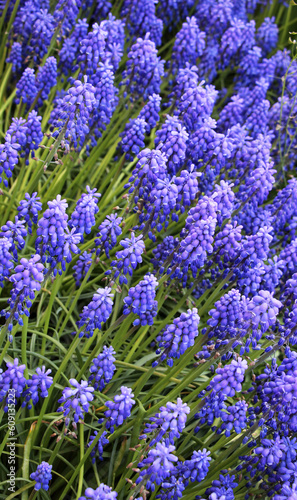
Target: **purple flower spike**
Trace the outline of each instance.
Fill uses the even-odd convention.
[[[111,288],[98,288],[97,292],[93,296],[92,301],[86,306],[84,306],[83,311],[80,315],[80,319],[77,323],[78,327],[82,330],[79,336],[82,337],[84,334],[88,338],[93,336],[94,331],[96,328],[100,329],[102,328],[102,324],[106,322],[110,316],[112,311],[113,303],[112,301],[113,293],[111,293]]]
[[[49,482],[51,481],[52,477],[51,471],[52,469],[52,465],[49,465],[47,462],[43,461],[37,468],[35,472],[31,473],[30,478],[34,481],[36,481],[36,484],[34,488],[37,492],[38,491],[42,489],[46,491],[50,490],[49,489]]]
[[[116,354],[112,347],[103,346],[102,352],[97,357],[93,359],[90,369],[91,374],[88,379],[89,383],[93,383],[95,389],[101,391],[102,391],[107,384],[112,380],[114,373],[116,369],[114,362],[117,359],[113,356]]]
[[[257,330],[260,326],[261,332],[266,332],[270,327],[275,325],[277,316],[279,311],[282,307],[282,303],[278,300],[273,297],[273,294],[268,291],[260,290],[247,304],[246,310],[244,314],[244,318],[250,322],[252,327]]]
[[[69,221],[69,226],[76,229],[76,232],[80,233],[83,237],[83,233],[90,234],[92,228],[95,224],[95,216],[99,211],[98,202],[101,195],[100,193],[96,193],[97,189],[96,188],[92,190],[89,186],[86,186],[87,193],[83,193],[81,197],[78,201]]]
[[[242,383],[244,380],[244,374],[247,367],[247,361],[241,359],[243,358],[238,358],[238,361],[232,360],[230,364],[216,370],[216,374],[209,385],[209,389],[213,389],[214,392],[218,392],[223,394],[229,397],[233,397],[235,394],[235,392],[240,392],[242,387]]]
[[[130,416],[132,407],[135,403],[134,396],[131,389],[123,386],[121,388],[121,395],[115,395],[114,401],[107,401],[106,403],[107,409],[104,414],[106,419],[106,427],[112,433],[114,432],[114,428],[122,425],[125,419],[126,419]]]
[[[65,424],[68,428],[70,421],[74,420],[74,428],[80,419],[84,421],[84,413],[88,412],[90,404],[94,397],[92,393],[93,393],[95,388],[88,386],[88,382],[82,380],[81,383],[78,382],[74,379],[70,379],[69,381],[72,387],[66,387],[62,393],[62,397],[58,401],[62,405],[56,410],[59,412],[63,412],[65,419]]]

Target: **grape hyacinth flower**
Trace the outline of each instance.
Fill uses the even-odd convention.
[[[194,451],[191,458],[191,459],[184,461],[181,467],[183,473],[183,477],[187,480],[190,479],[192,483],[195,481],[200,482],[204,480],[207,475],[211,459],[210,455],[210,451],[204,450]],[[188,481],[185,481],[186,486]]]
[[[93,393],[94,388],[89,386],[87,381],[81,381],[81,384],[74,379],[70,379],[69,382],[73,387],[66,387],[62,392],[62,397],[57,401],[62,404],[57,410],[57,412],[63,412],[63,416],[65,417],[65,424],[68,428],[70,421],[74,420],[73,426],[75,427],[79,420],[79,419],[84,420],[84,413],[89,411],[90,402],[94,399]]]
[[[49,489],[49,483],[52,479],[52,475],[51,471],[52,469],[52,465],[49,465],[47,462],[43,461],[42,463],[38,465],[36,471],[30,474],[30,478],[34,481],[36,482],[34,488],[36,491],[43,490],[48,491]]]
[[[280,254],[280,258],[283,260],[286,273],[288,274],[290,273],[294,273],[297,269],[296,249],[297,245],[297,239],[293,239],[290,244],[289,244],[284,248],[281,250]]]
[[[132,96],[136,98],[141,97],[145,100],[154,93],[159,94],[160,92],[161,79],[164,74],[164,61],[160,59],[157,54],[157,50],[154,43],[149,38],[149,34],[146,34],[145,39],[138,38],[135,44],[133,44],[128,54],[127,68],[123,73],[123,80],[122,85],[126,85],[126,92],[132,93]]]
[[[0,183],[3,181],[5,187],[8,187],[8,179],[12,177],[12,173],[16,164],[18,163],[19,157],[18,150],[22,147],[17,143],[13,142],[12,137],[7,133],[5,137],[5,143],[0,145]]]
[[[90,123],[91,130],[93,131],[96,138],[101,136],[101,131],[106,129],[106,125],[110,122],[112,116],[118,102],[118,96],[117,98],[118,89],[115,87],[114,82],[115,75],[109,61],[105,63],[100,63],[96,71],[92,76],[90,82],[95,88],[96,105]]]
[[[256,37],[257,42],[261,48],[265,56],[270,52],[277,46],[278,38],[278,27],[275,21],[275,17],[265,18],[264,21],[257,30]]]
[[[105,406],[109,409],[104,412],[106,420],[106,428],[110,430],[111,433],[113,433],[115,428],[121,426],[125,420],[130,416],[132,407],[135,403],[134,396],[131,388],[128,388],[122,385],[120,395],[115,395],[114,401],[106,401]]]
[[[295,481],[292,485],[284,484],[283,485],[280,491],[280,494],[275,494],[274,496],[274,500],[289,500],[293,498],[294,500],[294,496],[297,497],[297,482]]]
[[[213,248],[212,244],[214,240],[214,235],[216,227],[217,218],[211,216],[206,219],[199,220],[189,228],[188,234],[181,240],[177,258],[181,265],[187,268],[190,264],[193,277],[196,277],[198,271],[204,264],[207,258],[207,254],[211,254],[213,252]],[[191,210],[189,212],[190,215]]]
[[[245,401],[237,401],[234,406],[228,406],[226,410],[222,412],[220,417],[224,423],[217,429],[217,433],[220,434],[224,431],[226,437],[229,437],[231,435],[231,431],[234,429],[237,434],[240,434],[247,426],[248,419],[247,415],[248,405]]]
[[[277,316],[279,311],[282,307],[282,303],[278,300],[273,297],[273,294],[266,290],[260,290],[257,295],[256,295],[247,303],[246,310],[244,313],[244,317],[247,321],[251,323],[252,328],[256,330],[260,327],[261,331],[265,333],[270,327],[275,325]]]
[[[233,491],[238,485],[235,481],[235,476],[226,475],[220,474],[219,479],[212,481],[212,487],[208,488],[204,494],[208,495],[209,500],[216,500],[223,499],[234,500],[235,498]]]
[[[140,196],[146,200],[150,199],[152,189],[155,186],[159,179],[166,179],[167,177],[166,156],[158,149],[151,150],[146,148],[138,154],[138,161],[135,168],[132,172],[132,176],[130,177],[129,182],[125,186],[125,188],[129,188],[129,193],[136,191],[134,198],[136,204]]]
[[[239,258],[239,262],[240,261],[257,264],[259,260],[266,260],[268,256],[270,250],[269,246],[273,239],[273,237],[270,233],[273,231],[273,227],[262,226],[257,233],[246,237],[242,243],[241,254]]]
[[[99,26],[98,23],[94,23],[91,30],[87,35],[80,43],[80,55],[77,60],[80,65],[82,71],[88,75],[92,75],[95,71],[100,61],[104,62],[105,56],[105,50],[107,33],[102,26]]]
[[[18,9],[13,25],[14,33],[21,35],[24,40],[28,42],[32,32],[32,28],[36,19],[37,13],[40,8],[39,2],[35,2],[31,0],[27,0],[24,5],[20,5],[21,9]],[[47,1],[42,3],[44,3],[46,8],[46,2],[49,8],[49,3]]]
[[[138,116],[139,119],[143,119],[146,123],[146,133],[149,134],[153,128],[155,128],[159,120],[159,115],[161,108],[161,97],[157,94],[153,93],[153,94],[149,96],[149,100],[144,106],[141,110]]]
[[[70,36],[65,39],[62,47],[59,53],[59,64],[63,73],[67,75],[72,69],[73,71],[76,60],[80,53],[80,41],[86,38],[88,33],[88,24],[86,19],[78,19]]]
[[[39,146],[43,138],[43,135],[41,127],[41,121],[42,117],[37,115],[37,111],[33,110],[29,113],[27,121],[22,118],[13,118],[10,126],[6,134],[6,140],[8,141],[13,140],[15,145],[22,149],[21,153],[21,157],[28,156],[31,150],[32,157],[34,157],[34,151],[39,148]],[[26,162],[27,166],[29,164],[29,160],[27,158]]]
[[[177,118],[168,116],[165,122],[162,126],[161,129],[156,132],[156,137],[155,142],[156,146],[160,143],[160,148],[167,158],[167,166],[168,172],[171,176],[177,173],[184,163],[186,155],[187,143],[189,136],[185,128]]]
[[[69,221],[69,225],[71,228],[75,228],[76,232],[81,234],[81,242],[83,239],[83,233],[90,234],[92,228],[95,224],[95,216],[99,211],[98,202],[101,195],[100,193],[96,193],[97,189],[96,188],[92,190],[89,186],[86,186],[87,193],[83,193],[81,197],[77,202],[74,210]]]
[[[91,385],[92,382],[96,391],[98,388],[101,392],[112,379],[116,368],[114,362],[117,359],[113,356],[116,354],[112,346],[108,347],[104,345],[102,352],[97,357],[93,359],[92,364],[90,370],[91,375],[89,376],[88,381]]]
[[[11,50],[9,56],[6,60],[7,63],[11,63],[12,65],[12,69],[13,73],[15,73],[19,72],[22,68],[23,59],[22,52],[22,45],[18,42],[14,42],[12,45]]]
[[[178,462],[178,458],[172,453],[175,451],[175,447],[171,445],[166,446],[165,442],[158,442],[155,448],[149,450],[147,458],[145,458],[138,464],[138,468],[143,468],[136,480],[136,484],[138,484],[144,480],[146,480],[146,488],[151,491],[155,491],[155,485],[159,485],[170,476],[174,468],[174,462]]]
[[[155,187],[154,185],[150,195],[150,200],[151,204],[147,204],[146,207],[149,213],[145,216],[145,220],[148,220],[152,230],[155,226],[158,232],[162,231],[163,223],[166,229],[169,224],[169,218],[170,214],[177,204],[178,194],[178,189],[173,179],[166,178],[164,179],[156,179]],[[149,237],[155,241],[155,236],[149,230]],[[144,224],[140,227],[143,228]]]
[[[200,26],[203,26],[207,33],[209,37],[213,36],[215,40],[220,37],[228,27],[232,18],[233,8],[235,11],[235,3],[231,0],[223,1],[225,0],[218,0],[216,5],[214,5],[210,2],[202,2],[201,7],[200,4],[196,12],[196,17]],[[233,16],[240,18],[240,14],[236,12]]]
[[[36,85],[41,98],[41,103],[48,98],[51,90],[57,83],[57,62],[55,57],[48,57],[44,65],[40,67],[36,77]]]
[[[227,131],[230,128],[237,125],[237,124],[241,125],[243,123],[244,111],[245,110],[244,99],[238,95],[233,95],[230,100],[221,111],[219,119],[217,124],[219,129],[223,132]]]
[[[124,300],[124,309],[123,314],[129,314],[131,311],[139,317],[133,321],[133,325],[139,325],[143,326],[147,325],[152,325],[157,312],[158,302],[155,300],[156,290],[158,283],[154,275],[148,272],[144,277],[136,286],[129,289],[128,296]]]
[[[103,246],[106,255],[109,259],[110,255],[109,252],[117,243],[117,238],[122,232],[120,225],[123,219],[122,217],[118,217],[115,213],[107,216],[105,220],[101,223],[99,227],[99,231],[97,234],[98,239],[95,240],[95,245],[97,246],[96,255],[100,255]]]
[[[219,392],[229,397],[234,397],[236,392],[240,392],[242,388],[242,383],[244,380],[244,374],[247,367],[247,361],[239,357],[237,361],[233,359],[230,364],[216,370],[216,375],[211,381],[209,387],[208,385],[208,390],[213,389],[214,392]]]
[[[195,419],[199,419],[199,425],[195,428],[195,432],[199,432],[200,428],[205,422],[210,428],[213,424],[215,419],[222,418],[223,410],[226,410],[227,408],[225,401],[227,399],[226,395],[221,392],[216,392],[212,391],[211,393],[207,395],[203,400],[203,407],[199,412],[195,414]]]
[[[154,445],[165,437],[164,441],[166,445],[173,444],[175,439],[179,438],[186,424],[187,416],[190,412],[190,409],[187,404],[183,403],[181,399],[177,397],[177,403],[168,402],[165,406],[160,407],[160,411],[150,418],[151,423],[147,423],[142,435],[140,439],[146,439],[148,434],[152,434],[153,438],[150,442],[150,447]]]
[[[167,1],[163,0],[158,3],[158,8],[157,12],[158,16],[162,18],[165,24],[170,30],[177,25],[184,19],[189,15],[191,9],[193,8],[194,4],[194,0],[173,0]]]
[[[218,252],[218,257],[223,256],[225,263],[234,260],[239,254],[241,247],[242,233],[241,235],[242,227],[235,222],[234,225],[230,224],[225,224],[222,230],[217,233],[215,237],[214,246],[214,253]]]
[[[240,82],[240,84],[246,86],[254,84],[255,79],[260,77],[261,73],[260,61],[262,56],[262,52],[261,48],[257,46],[253,46],[242,58],[240,62],[238,70],[238,74]]]
[[[53,382],[53,377],[50,376],[51,371],[50,369],[46,370],[45,366],[35,368],[37,372],[33,374],[31,379],[27,380],[27,388],[22,395],[26,399],[22,404],[23,407],[27,405],[29,409],[36,405],[40,397],[45,398],[48,396],[48,390],[51,386]],[[32,401],[32,404],[27,404],[31,401]]]
[[[175,475],[173,474],[178,474],[180,471],[177,465],[176,470],[172,470],[172,475],[162,482],[161,488],[159,493],[157,497],[163,500],[174,498],[182,498],[183,491],[185,490],[185,486],[183,477]]]
[[[81,240],[81,236],[80,233],[76,233],[76,229],[74,227],[70,232],[67,226],[64,236],[64,240],[62,244],[53,249],[49,249],[49,255],[47,261],[50,265],[53,270],[53,274],[55,277],[57,273],[61,274],[66,271],[66,263],[70,263],[72,260],[72,253],[77,254],[80,252],[78,245]],[[61,264],[61,269],[57,269],[58,264]]]
[[[31,34],[27,48],[28,53],[33,55],[33,59],[35,63],[38,63],[46,54],[50,45],[51,40],[54,33],[54,28],[55,26],[54,17],[45,9],[37,10],[35,12],[35,18],[30,30]]]
[[[177,204],[175,208],[176,211],[180,210],[181,213],[185,213],[186,207],[189,207],[195,199],[197,194],[199,190],[197,177],[199,176],[199,172],[195,172],[193,165],[190,170],[182,170],[177,178],[176,175],[173,180],[177,187],[178,191]]]
[[[10,310],[2,310],[0,314],[5,317],[5,318],[8,323],[8,331],[11,332],[13,325],[13,320],[16,320],[20,326],[23,326],[22,316],[25,314],[28,318],[30,315],[29,310],[32,306],[32,302],[35,298],[35,292],[40,291],[42,283],[44,279],[44,268],[43,264],[39,262],[40,257],[37,253],[29,259],[23,258],[20,259],[20,263],[15,267],[14,272],[10,277],[9,280],[13,285],[11,292],[11,298],[8,299]],[[11,341],[11,335],[9,337]]]
[[[88,121],[92,112],[96,109],[95,87],[87,82],[87,76],[84,76],[83,82],[79,80],[75,80],[73,86],[69,89],[67,93],[58,104],[57,115],[52,121],[53,126],[59,128],[66,127],[65,136],[67,140],[72,140],[77,141],[76,137],[79,136],[83,141],[89,130]],[[56,130],[53,135],[55,137],[60,133]]]
[[[118,495],[117,492],[112,491],[111,487],[108,486],[102,483],[101,483],[97,489],[95,490],[89,487],[85,490],[85,492],[84,496],[80,497],[79,500],[116,500]]]
[[[103,447],[109,443],[109,441],[107,437],[107,431],[104,431],[98,441],[94,448],[92,450],[90,455],[92,458],[92,463],[95,464],[96,460],[96,456],[98,452],[98,457],[100,461],[103,461]],[[93,441],[99,432],[95,431],[94,430],[94,434],[91,435],[89,439],[88,446],[89,447],[91,446]]]
[[[173,90],[169,97],[170,97],[172,106],[175,107],[175,105],[179,103],[182,96],[188,88],[193,88],[197,87],[198,81],[198,69],[196,65],[191,66],[187,62],[185,68],[179,68],[175,81],[173,84]]]
[[[234,146],[233,142],[228,135],[221,134],[216,131],[216,121],[209,117],[205,117],[200,126],[191,136],[189,141],[187,154],[188,154],[196,167],[197,168],[201,168],[201,163],[207,163],[208,167],[205,173],[209,172],[211,167],[214,167],[214,172],[219,173],[224,167],[228,163],[228,159],[232,157]],[[227,183],[222,185],[222,190],[231,190],[227,188]]]
[[[113,305],[112,299],[113,295],[111,288],[107,288],[103,289],[99,287],[96,292],[93,296],[92,300],[86,307],[85,305],[82,312],[80,315],[80,319],[77,323],[78,327],[83,330],[79,333],[79,337],[86,335],[87,338],[92,337],[96,328],[101,329],[103,324],[107,321],[111,314]]]
[[[54,13],[54,17],[57,24],[60,23],[62,24],[62,31],[65,32],[70,31],[73,26],[79,13],[80,8],[83,0],[58,0],[58,1],[55,7]]]
[[[43,254],[53,248],[63,246],[65,240],[65,232],[67,225],[68,216],[66,213],[67,204],[66,200],[62,200],[60,195],[57,195],[56,199],[48,202],[48,210],[47,208],[38,222],[37,235],[35,246],[38,251]]]
[[[145,138],[146,122],[141,118],[137,118],[135,119],[131,119],[125,126],[124,131],[120,133],[121,140],[119,144],[119,150],[124,153],[125,153],[127,161],[133,161],[134,157],[143,149],[145,145],[144,138]]]
[[[25,364],[19,365],[19,358],[14,358],[13,363],[9,362],[5,363],[7,368],[3,373],[1,369],[0,378],[0,403],[4,402],[4,411],[7,412],[8,408],[7,397],[9,393],[9,389],[13,391],[16,399],[21,397],[24,390],[27,382],[24,376],[24,372],[26,368]]]
[[[258,167],[251,171],[246,181],[245,185],[241,185],[239,192],[239,197],[244,201],[251,198],[253,202],[260,205],[267,199],[269,193],[273,187],[275,180],[274,175],[276,172],[276,170],[272,168],[273,164],[261,161]]]
[[[284,450],[285,452],[286,447],[279,436],[276,436],[276,438],[272,440],[268,439],[261,439],[261,445],[255,448],[254,451],[255,454],[260,456],[260,460],[259,463],[262,467],[266,466],[275,467],[279,463],[283,456]]]
[[[240,293],[237,289],[231,289],[228,293],[222,296],[214,305],[215,307],[208,312],[211,317],[212,318],[207,320],[208,325],[213,328],[220,327],[224,329],[228,327],[232,328],[241,325],[243,320],[244,300]]]
[[[5,279],[8,279],[11,269],[13,268],[12,257],[11,252],[10,254],[11,243],[8,238],[4,237],[1,237],[0,240],[0,285],[2,289],[4,286]]]
[[[27,142],[27,137],[28,129],[26,120],[22,118],[12,118],[12,122],[6,133],[7,137],[9,137],[10,136],[13,141],[23,148],[26,146]]]
[[[200,319],[197,309],[193,308],[192,310],[188,309],[187,313],[182,313],[180,317],[174,319],[173,324],[167,326],[164,331],[159,334],[156,339],[158,346],[156,353],[161,355],[159,360],[154,362],[152,366],[157,366],[161,362],[166,359],[169,366],[173,366],[173,359],[178,358],[190,347],[194,345],[195,339],[198,335],[198,327]]]
[[[100,26],[107,34],[105,41],[106,45],[106,53],[104,57],[109,60],[111,54],[107,54],[112,52],[112,48],[116,43],[119,49],[118,51],[122,54],[124,48],[125,40],[125,23],[123,20],[115,18],[110,12],[105,20],[101,21]],[[117,67],[113,70],[116,71]]]
[[[134,232],[131,233],[131,238],[126,238],[120,241],[120,244],[124,249],[116,252],[116,260],[111,262],[111,266],[115,268],[114,277],[115,278],[119,277],[120,284],[127,283],[127,278],[125,277],[128,273],[131,277],[134,269],[136,269],[137,265],[143,261],[141,256],[145,249],[145,246],[143,240],[143,235],[135,236]]]
[[[197,20],[194,16],[186,18],[188,19],[183,24],[181,30],[177,33],[172,53],[172,58],[174,65],[180,68],[186,66],[187,63],[191,65],[197,65],[197,59],[202,56],[203,52],[205,48],[205,38],[206,34],[200,30],[198,26]]]
[[[205,81],[201,81],[198,86],[192,88],[188,88],[181,98],[181,100],[178,106],[178,111],[181,116],[186,128],[189,133],[195,132],[202,124],[204,119],[210,117],[217,97],[218,93],[213,85],[207,85],[203,87]]]
[[[179,243],[179,239],[172,236],[168,236],[163,239],[162,243],[158,244],[153,250],[153,258],[151,261],[153,264],[155,269],[158,269],[161,274],[165,271],[164,270],[163,264],[171,258],[173,258],[173,250],[177,247]]]
[[[232,183],[226,182],[221,179],[220,184],[216,184],[214,190],[213,197],[216,202],[218,206],[217,211],[218,209],[218,219],[219,225],[226,219],[230,218],[234,207],[235,195],[231,188],[235,185]]]
[[[18,104],[21,100],[29,106],[32,104],[37,95],[38,91],[36,84],[36,80],[35,76],[34,69],[30,68],[26,68],[22,75],[22,76],[16,85],[16,103]]]
[[[15,222],[9,221],[1,227],[0,236],[8,239],[10,243],[10,251],[13,255],[15,261],[18,262],[18,250],[22,250],[25,245],[25,238],[27,235],[27,231],[25,227],[25,221],[20,221],[16,215]]]
[[[163,22],[156,17],[155,10],[156,0],[146,0],[143,2],[139,2],[136,0],[125,0],[122,7],[121,14],[125,21],[129,34],[133,36],[145,36],[146,33],[150,33],[151,40],[155,42],[157,47],[159,44],[160,46],[163,26]],[[158,20],[160,24],[159,31],[159,35],[156,42],[154,38],[151,38],[152,32],[152,28],[154,28]]]
[[[38,220],[38,215],[42,208],[42,204],[40,201],[40,197],[37,196],[38,192],[33,192],[31,197],[29,193],[25,193],[25,199],[20,201],[18,208],[17,207],[18,213],[18,218],[20,219],[24,218],[24,219],[28,226],[28,230],[29,234],[32,234],[32,224],[36,224]]]
[[[222,36],[220,48],[221,60],[221,69],[224,69],[228,66],[233,66],[233,64],[237,62],[243,52],[247,52],[254,44],[255,32],[255,20],[251,20],[248,24],[243,21],[235,18],[231,20],[230,27],[226,30]]]
[[[43,138],[43,134],[41,124],[42,117],[38,115],[36,111],[33,110],[29,113],[26,125],[27,125],[27,142],[25,150],[25,154],[29,154],[30,150],[32,152],[31,154],[34,158],[34,152],[38,149]],[[28,166],[29,162],[27,159],[26,163]]]
[[[93,261],[92,258],[92,253],[88,252],[89,251],[84,251],[79,257],[76,263],[73,267],[73,272],[74,270],[73,277],[74,277],[76,286],[79,287],[84,278],[88,272],[91,266]]]

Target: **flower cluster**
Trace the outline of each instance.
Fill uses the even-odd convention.
[[[70,379],[69,381],[72,387],[66,387],[62,392],[62,397],[58,401],[62,405],[56,410],[59,412],[63,412],[63,416],[65,417],[65,424],[67,428],[72,420],[75,427],[79,420],[84,420],[84,413],[88,412],[90,403],[94,398],[93,394],[94,388],[89,386],[87,382],[82,380],[81,383],[78,382],[74,379]]]
[[[138,285],[129,289],[129,294],[124,300],[124,314],[128,314],[132,312],[140,317],[133,321],[134,326],[135,325],[141,324],[141,326],[149,325],[153,325],[153,319],[157,314],[157,301],[155,300],[156,290],[158,283],[155,277],[151,274],[144,275],[144,280],[140,281]]]
[[[115,352],[112,347],[103,346],[103,350],[101,354],[94,358],[90,370],[89,383],[92,383],[94,380],[94,388],[102,391],[107,383],[109,383],[112,379],[116,368],[114,364],[115,358],[114,356]]]
[[[114,401],[107,401],[106,405],[108,409],[104,413],[106,419],[106,427],[111,430],[109,431],[113,433],[115,428],[123,424],[124,420],[130,416],[132,407],[135,403],[134,396],[131,389],[124,386],[121,386],[121,395],[115,395]]]

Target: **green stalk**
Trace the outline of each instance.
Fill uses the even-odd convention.
[[[82,461],[84,456],[84,427],[83,423],[79,423],[79,431],[80,451],[80,461]],[[77,500],[81,497],[83,485],[84,475],[84,463],[83,463],[80,469],[79,474],[79,479],[76,498]]]

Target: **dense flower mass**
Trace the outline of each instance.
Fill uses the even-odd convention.
[[[296,122],[297,110],[296,2],[286,0],[0,0],[0,216],[0,461],[1,497],[95,500],[170,500],[295,499],[297,492],[297,236]]]

